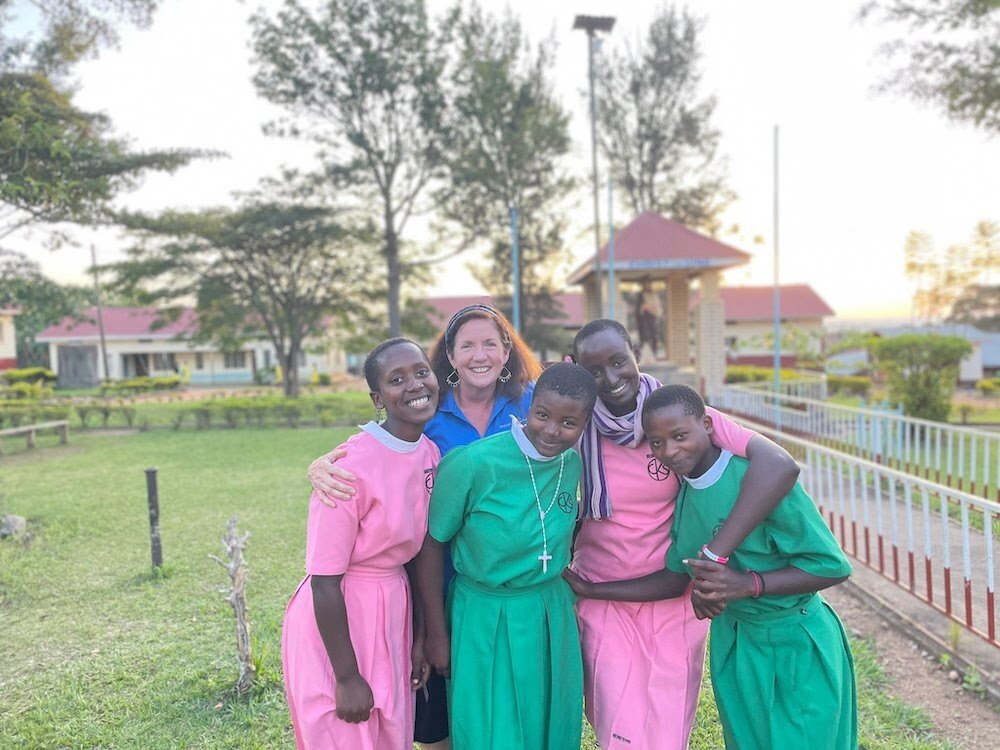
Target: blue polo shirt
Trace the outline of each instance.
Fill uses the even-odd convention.
[[[476,428],[469,422],[456,401],[454,390],[449,388],[443,393],[440,406],[434,417],[425,425],[424,434],[437,445],[443,456],[455,448],[467,445],[483,437],[493,435],[510,429],[512,415],[522,420],[526,418],[534,390],[534,383],[529,383],[521,397],[517,399],[502,395],[496,397],[485,434],[481,436]]]

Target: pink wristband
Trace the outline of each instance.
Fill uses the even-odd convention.
[[[717,555],[708,548],[707,544],[700,549],[704,557],[711,561],[721,565],[726,565],[729,561],[729,556],[725,557]]]
[[[755,590],[752,598],[759,599],[762,593],[762,577],[755,571],[751,570],[747,572],[749,572],[753,578]]]

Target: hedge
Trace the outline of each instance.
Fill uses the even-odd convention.
[[[872,378],[865,376],[850,376],[828,375],[827,381],[830,392],[856,396],[867,398],[872,387]]]
[[[726,371],[725,382],[730,383],[760,382],[773,380],[773,368],[750,365],[734,365],[728,367]],[[780,374],[782,380],[802,380],[802,374],[793,370],[782,368]]]
[[[118,381],[105,381],[100,387],[99,391],[101,395],[128,395],[132,394],[175,389],[180,385],[180,375],[157,377],[140,376]]]
[[[985,397],[991,397],[1000,392],[1000,378],[994,378],[990,379],[982,379],[975,384],[975,388]]]
[[[46,368],[40,367],[30,367],[32,368],[11,369],[0,373],[0,377],[11,385],[18,383],[35,383],[40,381],[44,383],[55,383],[57,379],[57,375],[52,371]]]

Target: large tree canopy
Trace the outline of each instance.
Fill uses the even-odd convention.
[[[379,286],[358,247],[362,232],[328,209],[291,201],[285,196],[271,197],[255,196],[238,209],[123,217],[130,228],[141,234],[142,242],[130,250],[126,260],[109,266],[117,278],[112,288],[143,291],[147,302],[160,304],[168,315],[195,299],[200,337],[232,348],[249,339],[267,338],[273,345],[286,375],[285,391],[288,396],[298,395],[298,361],[307,337],[322,338],[351,327],[352,321],[371,300],[370,290]]]
[[[253,80],[261,96],[287,109],[287,118],[270,126],[270,132],[283,136],[308,138],[320,145],[320,157],[333,185],[354,197],[357,205],[373,211],[382,227],[381,249],[387,268],[389,332],[394,335],[401,333],[401,281],[407,269],[401,240],[408,218],[420,209],[418,202],[440,167],[441,117],[444,101],[439,79],[444,63],[443,43],[433,35],[423,0],[330,0],[314,13],[297,0],[287,0],[273,18],[261,13],[253,17],[255,56],[258,70]]]
[[[509,11],[501,17],[491,16],[475,3],[459,16],[453,30],[458,44],[447,79],[452,99],[445,120],[448,136],[443,152],[449,178],[438,194],[444,217],[464,230],[465,243],[485,242],[491,253],[490,263],[476,271],[476,278],[510,310],[512,293],[519,293],[525,339],[541,351],[566,345],[550,321],[561,316],[558,304],[552,297],[554,265],[565,258],[563,235],[565,223],[562,203],[574,186],[564,161],[570,149],[568,115],[554,96],[551,75],[555,45],[550,39],[532,48],[518,20]],[[511,289],[512,273],[510,215],[515,206],[518,211],[518,234],[521,264],[520,290]]]
[[[1000,133],[1000,6],[996,0],[877,0],[864,5],[861,18],[875,17],[879,22],[900,28],[900,36],[883,46],[883,53],[894,68],[881,82],[882,89],[898,91],[942,110],[949,119],[962,123],[970,123],[992,134]]]
[[[611,178],[624,195],[631,212],[653,211],[664,214],[692,228],[715,234],[721,226],[720,214],[735,197],[726,184],[724,170],[716,154],[720,134],[710,122],[716,106],[715,98],[699,94],[701,51],[698,38],[702,23],[688,11],[665,5],[651,23],[645,41],[633,49],[627,45],[623,51],[612,51],[597,68],[596,75],[600,149],[608,161]]]
[[[60,89],[40,73],[0,73],[0,239],[27,225],[67,222],[92,223],[108,219],[111,199],[121,191],[134,187],[143,173],[150,170],[174,170],[188,162],[197,153],[190,151],[134,152],[123,139],[111,137],[111,123],[105,115],[83,112],[72,104],[70,93]]]
[[[71,222],[89,224],[112,219],[111,200],[121,192],[133,188],[147,171],[172,171],[205,152],[175,150],[142,152],[133,150],[124,138],[114,136],[110,119],[102,114],[85,112],[74,105],[72,86],[61,79],[71,64],[116,40],[116,24],[124,18],[140,25],[147,23],[159,0],[33,0],[41,25],[34,36],[12,36],[8,34],[13,17],[11,0],[0,0],[0,240],[23,227]]]

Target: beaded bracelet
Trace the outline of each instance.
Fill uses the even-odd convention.
[[[757,572],[752,570],[748,570],[754,582],[755,589],[752,598],[759,599],[763,592],[763,581],[762,576]]]
[[[721,565],[726,565],[729,561],[729,556],[724,557],[717,555],[708,548],[707,544],[700,549],[704,557],[711,561]]]

